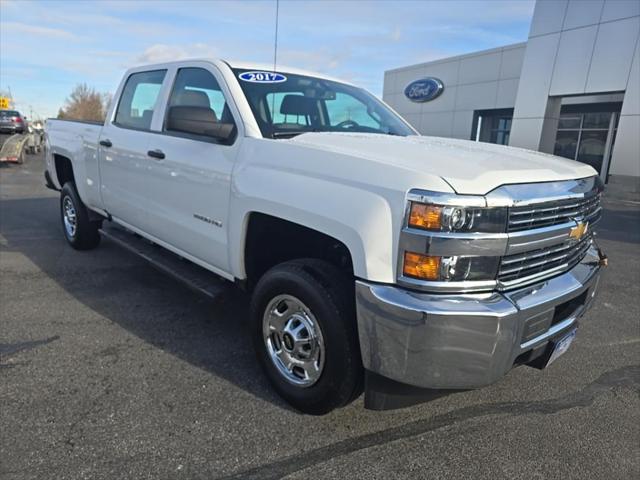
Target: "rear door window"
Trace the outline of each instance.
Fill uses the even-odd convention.
[[[146,130],[150,129],[154,110],[166,74],[166,70],[158,70],[154,71],[135,73],[129,76],[122,93],[116,114],[114,123],[123,127]]]

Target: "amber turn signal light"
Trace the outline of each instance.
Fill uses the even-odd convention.
[[[441,223],[442,207],[412,202],[411,205],[409,219],[409,226],[417,228],[432,230],[441,230]]]
[[[440,261],[440,257],[423,255],[411,252],[405,252],[404,256],[403,273],[406,276],[424,280],[439,280]]]

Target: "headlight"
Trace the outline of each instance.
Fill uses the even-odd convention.
[[[409,287],[438,292],[488,291],[495,287],[501,257],[505,253],[508,242],[507,225],[509,208],[488,206],[486,196],[438,192],[416,189],[408,191],[404,220],[399,242],[398,269],[398,282]]]
[[[433,256],[411,252],[404,252],[403,271],[404,276],[421,280],[450,282],[451,281],[485,281],[495,279],[499,263],[500,257],[494,256]]]
[[[408,222],[408,227],[434,231],[457,232],[476,232],[497,233],[505,231],[507,214],[507,210],[503,208],[468,207],[453,205],[449,206],[445,205],[426,204],[411,201]]]

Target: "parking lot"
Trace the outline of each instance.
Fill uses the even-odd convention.
[[[231,289],[218,304],[209,302],[107,240],[93,252],[76,252],[65,244],[58,216],[57,193],[44,189],[42,156],[27,156],[25,164],[0,167],[0,479],[84,478],[189,479],[245,478],[262,479],[387,479],[402,478],[507,479],[590,478],[627,479],[640,478],[640,204],[632,200],[607,199],[598,237],[611,262],[602,279],[599,301],[583,321],[571,350],[544,372],[525,367],[515,369],[503,381],[482,390],[458,393],[402,410],[382,412],[364,411],[362,399],[325,417],[302,416],[282,402],[270,388],[256,363],[246,330],[247,298]]]

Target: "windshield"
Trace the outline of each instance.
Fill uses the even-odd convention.
[[[403,120],[375,97],[363,89],[340,83],[308,76],[234,69],[240,85],[249,103],[263,136],[270,138],[287,138],[306,132],[358,132],[407,136],[416,134]]]
[[[16,117],[20,115],[19,112],[15,111],[7,110],[4,110],[0,111],[0,117]]]

